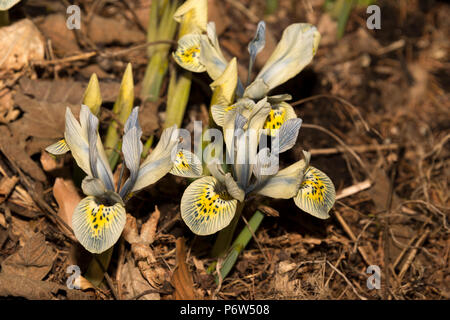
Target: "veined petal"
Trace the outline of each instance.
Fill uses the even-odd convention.
[[[102,204],[102,201],[92,195],[82,199],[75,209],[72,219],[73,230],[76,237],[86,250],[93,253],[100,253],[105,251],[115,244],[119,238],[123,230],[126,219],[126,212],[123,204],[118,202],[111,204]]]
[[[57,142],[47,147],[45,150],[50,153],[54,155],[62,155],[66,153],[70,150],[65,140],[66,139],[62,139]]]
[[[225,188],[214,177],[208,176],[199,179],[190,184],[184,192],[181,202],[181,217],[194,234],[201,235],[210,235],[228,226],[233,218],[236,211],[237,200],[228,195]]]
[[[141,141],[142,131],[139,125],[138,120],[138,116],[139,108],[135,107],[129,117],[125,125],[124,129],[125,133],[123,137],[122,151],[124,156],[125,163],[130,172],[130,176],[125,183],[120,193],[124,199],[134,184],[138,176],[139,169],[141,156],[143,148],[143,145]]]
[[[226,68],[222,75],[210,84],[211,89],[213,90],[213,94],[211,104],[214,105],[218,104],[228,106],[234,101],[235,93],[237,85],[238,78],[237,61],[234,57],[229,63]]]
[[[266,129],[267,135],[274,136],[279,128],[288,120],[292,119],[297,118],[296,114],[292,106],[285,102],[280,102],[280,103],[273,105],[271,110],[266,120],[263,128]]]
[[[165,175],[173,168],[173,164],[171,158],[173,152],[179,142],[179,137],[177,133],[177,126],[175,125],[164,130],[161,136],[160,140],[155,148],[140,166],[138,176],[130,192],[133,192],[144,188],[154,183],[160,179]]]
[[[303,173],[307,165],[307,161],[301,160],[284,169],[279,171],[276,175],[272,176],[266,180],[264,182],[258,189],[257,193],[266,196],[273,198],[282,199],[288,199],[293,197],[297,194],[300,185],[302,181]]]
[[[87,130],[82,130],[82,128],[71,112],[70,108],[67,107],[65,117],[65,140],[77,164],[87,175],[92,176],[89,160],[89,146],[87,136]]]
[[[210,77],[214,80],[220,77],[226,68],[228,64],[220,48],[219,44],[215,30],[215,24],[211,21],[207,26],[207,31],[208,37],[202,37],[200,40],[200,63],[205,66],[207,72]]]
[[[280,128],[280,129],[276,130],[276,135],[275,133],[276,138],[273,145],[272,150],[276,150],[277,153],[281,153],[291,149],[294,145],[297,139],[300,128],[302,123],[302,119],[298,118],[293,118],[295,119],[290,119],[284,122]]]
[[[306,23],[297,23],[289,26],[284,30],[281,40],[268,60],[257,76],[255,80],[262,79],[270,90],[287,81],[299,73],[306,65],[310,63],[317,50],[320,39],[320,34],[314,26]]]
[[[185,34],[195,32],[201,32],[206,30],[207,20],[207,0],[188,0],[183,3],[175,12],[173,16],[174,20],[182,24],[182,28],[184,29],[182,33]]]
[[[335,188],[330,178],[324,173],[315,167],[309,166],[306,171],[298,192],[294,199],[295,204],[304,211],[318,218],[323,219],[329,218],[329,211],[332,207],[335,201],[336,196],[335,192]]]
[[[171,168],[170,173],[177,176],[193,178],[202,176],[203,167],[201,162],[196,155],[188,150],[181,149],[183,150],[179,150],[174,161],[172,169]]]
[[[177,49],[173,54],[175,61],[182,67],[192,72],[202,72],[206,71],[205,66],[201,63],[199,59],[200,55],[200,42],[202,37],[206,39],[206,36],[198,34],[187,34],[178,40],[178,45]]]
[[[89,157],[91,172],[93,177],[101,179],[107,189],[113,191],[114,189],[113,176],[101,141],[98,132],[98,128],[99,122],[98,118],[94,115],[92,113],[88,107],[84,105],[81,106],[84,113],[87,109],[88,117],[87,127],[86,129],[88,138],[89,152]],[[80,114],[80,120],[84,119],[83,114]]]

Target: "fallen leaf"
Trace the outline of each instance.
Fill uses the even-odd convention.
[[[32,60],[40,60],[44,59],[44,43],[42,35],[30,19],[23,19],[7,27],[0,28],[0,55],[0,69],[11,69],[18,70],[27,65]]]
[[[2,203],[8,196],[15,187],[19,179],[17,176],[10,177],[4,176],[6,177],[2,177],[0,181],[0,195],[4,197],[0,198],[0,203]]]
[[[11,134],[7,127],[3,126],[0,126],[0,150],[7,156],[10,161],[12,161],[26,173],[36,180],[41,181],[45,181],[46,177],[44,173],[40,167],[28,156],[20,142],[17,138]]]
[[[46,16],[42,23],[38,24],[39,28],[46,37],[51,40],[51,44],[54,51],[58,56],[72,55],[78,51],[80,51],[74,32],[66,27],[66,17],[61,14],[52,14]]]
[[[63,159],[61,158],[58,159],[53,156],[51,156],[48,152],[44,151],[41,152],[40,162],[44,170],[44,171],[48,172],[60,169],[63,167],[64,163]]]
[[[53,194],[56,201],[59,207],[58,214],[66,224],[70,227],[72,227],[72,219],[73,213],[76,207],[81,200],[81,198],[78,193],[72,181],[70,180],[65,180],[61,178],[56,178],[55,183],[53,187]],[[63,225],[58,223],[59,227],[64,230],[66,234],[70,234],[70,231]]]
[[[121,276],[122,282],[122,286],[124,290],[124,297],[127,299],[132,299],[138,295],[150,290],[154,290],[146,280],[145,280],[140,271],[139,268],[134,265],[134,262],[131,258],[123,267]],[[147,294],[138,299],[143,300],[160,300],[160,295],[156,292]]]
[[[175,289],[174,298],[177,300],[193,300],[198,299],[195,291],[192,276],[189,271],[185,261],[186,259],[186,254],[185,243],[184,239],[180,237],[176,241],[176,259],[177,265],[176,269],[173,273],[172,280],[172,284]]]
[[[105,18],[97,15],[93,15],[89,24],[86,32],[91,40],[97,44],[105,44],[118,43],[122,45],[133,44],[140,42],[145,41],[145,35],[139,28],[134,25],[130,26],[128,21],[121,15],[119,15],[109,18]],[[97,26],[103,26],[100,28]]]
[[[10,274],[0,272],[0,297],[21,297],[32,300],[68,299],[69,300],[85,300],[90,298],[90,295],[81,291],[69,289],[65,286],[49,281],[35,280],[25,276]]]
[[[36,80],[23,77],[19,80],[19,85],[21,93],[25,95],[33,96],[36,100],[49,102],[52,103],[66,103],[76,105],[81,104],[85,90],[88,84],[88,81],[59,80],[44,80],[38,79]],[[113,102],[116,100],[120,86],[120,82],[103,81],[99,82],[102,99],[103,102]]]
[[[35,280],[42,280],[48,273],[52,267],[57,254],[54,249],[45,242],[45,236],[40,233],[36,233],[35,235],[28,239],[23,248],[6,258],[1,264],[3,273],[18,275],[26,277]]]

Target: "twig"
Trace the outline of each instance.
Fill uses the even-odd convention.
[[[410,254],[408,255],[407,259],[400,272],[398,277],[400,281],[401,281],[403,277],[409,268],[417,253],[418,249],[422,244],[428,236],[430,234],[430,230],[428,229],[417,241],[415,244],[415,248],[411,250]]]
[[[152,45],[165,44],[175,44],[176,42],[172,40],[158,40],[160,41],[149,42],[115,52],[103,52],[103,53],[95,51],[87,52],[68,57],[60,59],[48,60],[43,60],[33,61],[31,65],[45,66],[59,64],[67,63],[76,61],[87,60],[97,55],[106,58],[110,58],[115,57],[126,54],[132,51],[145,48]]]
[[[336,200],[339,200],[350,196],[358,193],[371,187],[372,183],[369,179],[368,179],[361,182],[348,187],[341,190],[341,192],[336,196]]]
[[[334,213],[337,219],[341,225],[344,230],[351,239],[353,241],[356,243],[357,239],[355,235],[346,222],[339,212],[335,209]],[[368,257],[366,252],[365,251],[362,247],[358,246],[357,249],[360,254],[367,265],[371,265],[371,264]]]
[[[367,298],[359,294],[354,286],[345,275],[334,266],[327,260],[327,264],[337,273],[341,276],[352,289],[355,294],[359,299],[363,300],[367,300]]]
[[[358,153],[373,152],[388,150],[394,150],[399,148],[399,145],[395,143],[391,144],[385,145],[368,145],[352,146],[348,146],[349,148]],[[312,149],[308,151],[312,154],[310,155],[327,155],[336,154],[340,153],[345,152],[345,148],[341,147],[334,147],[336,148],[332,148]]]

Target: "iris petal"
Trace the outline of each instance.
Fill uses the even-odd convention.
[[[46,151],[54,155],[61,155],[66,153],[70,150],[65,140],[66,139],[62,139],[57,142],[49,146],[45,149]]]
[[[198,235],[210,235],[228,226],[233,218],[236,211],[237,200],[232,198],[228,195],[224,186],[220,185],[214,177],[208,176],[199,179],[190,184],[184,193],[181,202],[181,214],[182,218],[191,231]]]
[[[294,199],[294,201],[299,208],[308,213],[318,218],[323,219],[330,218],[328,213],[334,203],[336,195],[334,186],[330,178],[323,172],[311,166],[309,166],[306,171],[298,193]]]
[[[105,251],[115,244],[119,238],[123,230],[126,219],[126,213],[125,209],[121,203],[117,203],[110,205],[101,204],[97,197],[89,196],[80,201],[74,212],[72,219],[73,230],[77,239],[89,252],[96,253],[100,253]]]
[[[173,168],[171,169],[170,173],[177,176],[186,177],[192,178],[201,176],[203,169],[201,162],[196,155],[191,152],[187,150],[181,149],[177,154],[173,164]]]
[[[200,58],[200,39],[205,36],[198,34],[187,34],[181,38],[178,42],[178,48],[173,54],[175,61],[182,67],[192,72],[203,72],[207,70],[204,65],[200,63],[199,56]]]

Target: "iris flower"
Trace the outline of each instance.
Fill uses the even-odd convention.
[[[124,227],[126,219],[125,203],[132,194],[156,182],[169,172],[176,175],[187,177],[197,177],[201,175],[202,169],[200,161],[189,151],[180,148],[180,141],[176,126],[171,127],[164,130],[156,147],[144,161],[140,163],[143,146],[141,140],[142,131],[138,122],[138,107],[134,108],[125,125],[122,146],[125,165],[129,171],[129,177],[120,189],[122,174],[119,180],[118,185],[115,189],[112,171],[108,162],[98,131],[99,119],[91,113],[89,107],[82,105],[80,113],[80,123],[76,120],[69,108],[66,109],[65,138],[50,146],[46,150],[53,154],[60,155],[70,150],[77,164],[87,175],[82,182],[82,189],[86,197],[80,201],[73,213],[72,222],[73,231],[79,242],[89,251],[93,253],[100,253],[105,251],[115,244],[120,236]]]
[[[260,144],[264,125],[267,117],[272,110],[266,96],[249,109],[239,105],[226,114],[223,119],[223,129],[225,136],[226,154],[232,161],[230,172],[225,172],[221,163],[220,155],[207,160],[208,166],[211,176],[202,177],[190,184],[184,193],[181,202],[181,216],[193,233],[200,235],[207,235],[212,234],[228,226],[236,213],[238,202],[244,202],[246,197],[251,193],[258,194],[274,198],[286,199],[293,198],[297,206],[316,217],[324,219],[329,217],[328,213],[335,201],[335,190],[332,182],[323,172],[309,165],[310,153],[304,152],[305,158],[282,170],[278,170],[278,154],[287,151],[295,144],[302,121],[296,118],[285,121],[276,132],[270,148]],[[208,146],[217,150],[215,144],[220,143],[216,141]]]
[[[193,72],[207,72],[214,81],[211,85],[214,92],[216,82],[220,80],[222,84],[228,82],[229,87],[235,87],[237,102],[233,105],[234,101],[213,99],[211,111],[214,119],[217,124],[221,125],[220,120],[225,113],[239,105],[245,105],[249,108],[262,98],[267,97],[272,109],[267,116],[264,126],[268,135],[274,134],[274,129],[279,129],[285,121],[296,118],[295,112],[291,105],[286,102],[292,98],[289,94],[285,94],[274,96],[267,96],[271,90],[297,75],[306,65],[310,63],[317,50],[320,39],[320,34],[314,26],[306,23],[298,23],[292,24],[285,29],[281,39],[273,52],[251,84],[248,77],[246,88],[237,76],[237,71],[225,73],[231,63],[226,60],[221,50],[213,22],[209,22],[206,29],[206,34],[200,33],[190,34],[181,38],[174,56],[177,63],[184,68]],[[260,21],[254,38],[249,44],[248,48],[250,56],[249,71],[249,78],[257,55],[265,46],[265,23]]]

